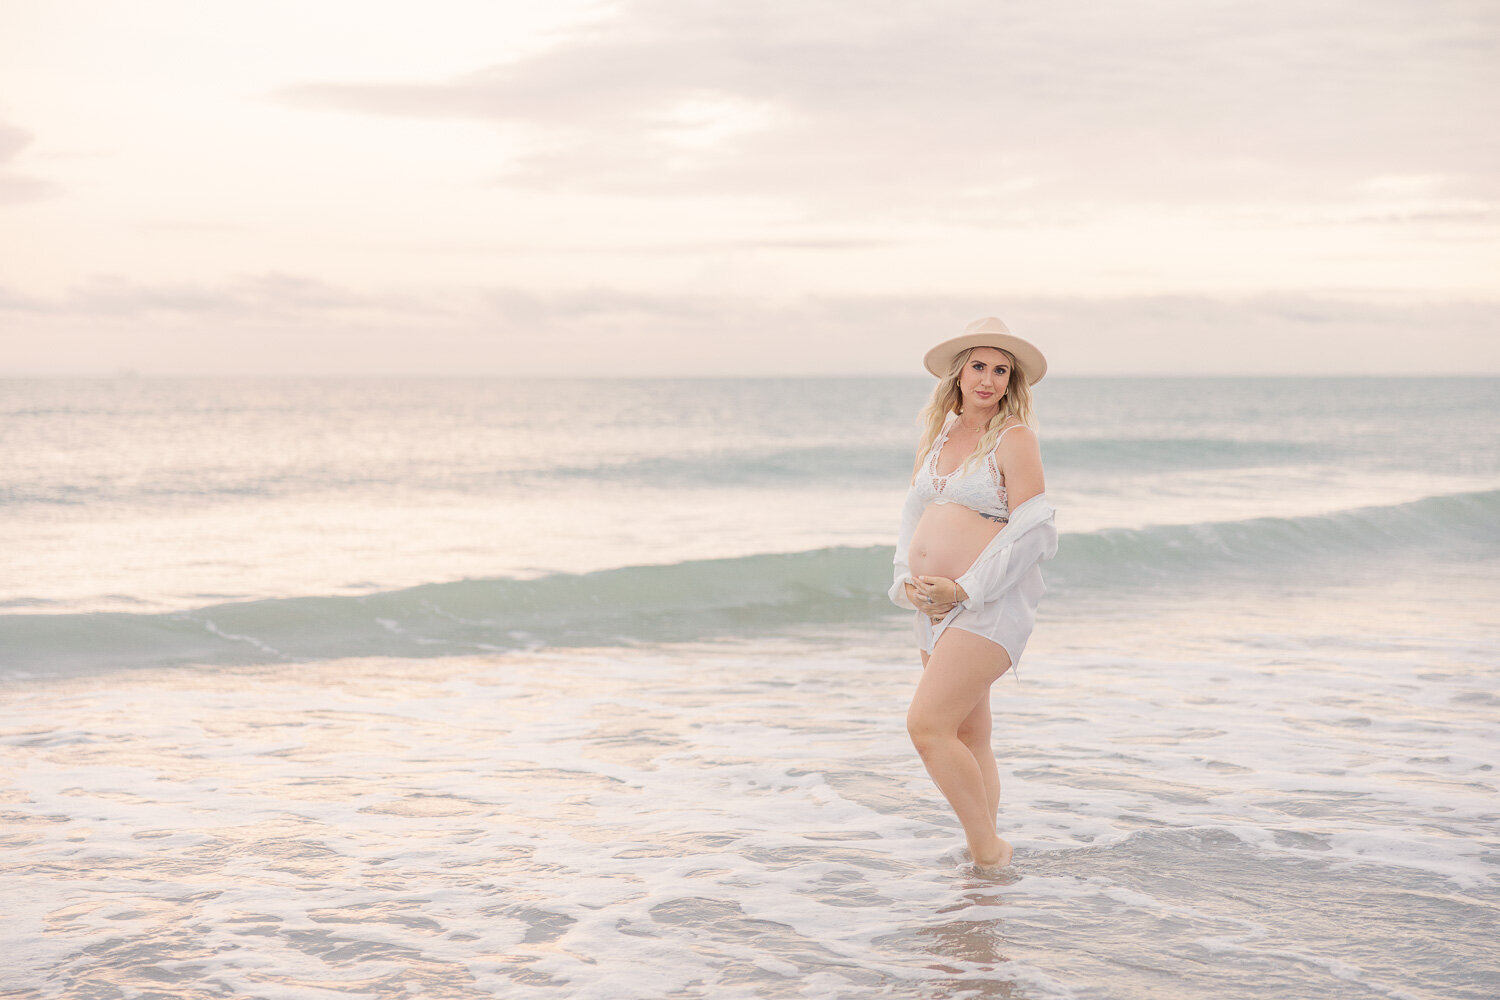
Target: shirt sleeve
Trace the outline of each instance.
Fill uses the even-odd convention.
[[[925,505],[917,489],[912,487],[909,491],[902,509],[899,535],[894,558],[894,581],[888,593],[890,600],[899,607],[916,610],[916,606],[906,597],[905,584],[912,581],[908,559],[910,545]]]
[[[1031,568],[1056,556],[1057,536],[1054,520],[1054,511],[1044,494],[1040,494],[1014,510],[1009,524],[993,539],[964,575],[956,581],[967,595],[962,604],[967,610],[976,612],[1014,587]]]

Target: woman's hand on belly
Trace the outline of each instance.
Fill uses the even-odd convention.
[[[929,604],[927,597],[918,586],[908,582],[905,586],[907,598],[922,612],[935,622],[944,617],[952,607],[952,604]]]
[[[943,577],[927,576],[916,576],[915,583],[906,584],[908,598],[934,620],[940,619],[948,614],[959,602],[967,597],[955,581]]]

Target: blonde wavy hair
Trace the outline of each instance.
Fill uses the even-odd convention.
[[[1012,416],[1028,426],[1035,427],[1030,386],[1014,355],[997,347],[1006,358],[1010,369],[1007,387],[999,403],[999,410],[988,422],[976,445],[956,471],[965,474],[995,448],[1001,430]],[[922,437],[914,460],[913,482],[925,456],[940,434],[949,413],[959,414],[963,412],[959,380],[974,348],[970,348],[957,356],[947,372],[939,380],[928,403],[919,414],[917,421],[922,430]]]

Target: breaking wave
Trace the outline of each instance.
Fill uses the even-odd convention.
[[[360,656],[424,657],[554,646],[593,646],[677,641],[786,632],[806,627],[875,622],[894,613],[884,594],[890,578],[890,547],[833,548],[552,575],[534,579],[474,579],[437,583],[359,596],[318,596],[239,601],[172,613],[0,614],[0,669],[9,676],[48,675],[147,665],[257,663]],[[1398,505],[1362,508],[1309,517],[1256,519],[1065,534],[1046,574],[1055,601],[1108,587],[1151,585],[1190,589],[1210,579],[1282,575],[1304,569],[1333,570],[1415,551],[1425,558],[1489,557],[1500,553],[1500,490],[1444,495]]]

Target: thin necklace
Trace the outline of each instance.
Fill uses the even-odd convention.
[[[971,433],[980,434],[989,424],[988,420],[984,421],[980,427],[969,427],[964,423],[961,414],[956,421],[962,429]]]

